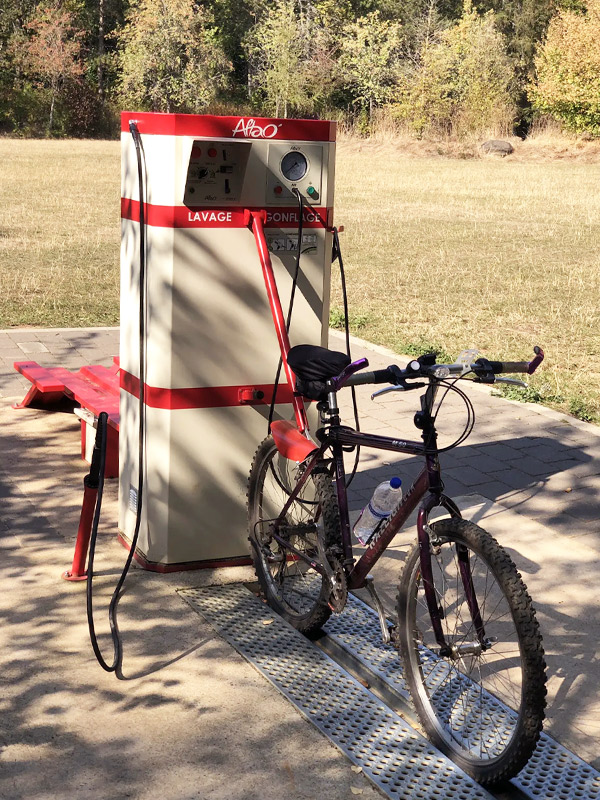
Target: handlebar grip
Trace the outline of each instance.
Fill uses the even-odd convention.
[[[494,374],[509,373],[527,373],[529,370],[529,362],[510,362],[490,361],[489,363]]]
[[[484,359],[480,359],[481,366],[485,366],[495,374],[506,373],[522,373],[533,374],[544,359],[544,351],[540,346],[534,346],[534,358],[528,362],[497,362],[499,361],[490,362]]]
[[[395,375],[388,369],[384,369],[358,373],[351,376],[346,382],[346,386],[389,383],[395,383]]]

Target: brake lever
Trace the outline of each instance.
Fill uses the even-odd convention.
[[[470,379],[470,382],[477,383],[482,383],[488,385],[492,383],[503,383],[510,384],[525,388],[528,388],[529,385],[525,382],[518,379],[509,378],[501,377],[495,375],[493,381],[487,380],[483,380],[479,378]]]
[[[373,400],[377,397],[386,394],[390,392],[401,391],[406,391],[408,387],[404,385],[397,385],[395,386],[389,386],[379,390],[371,394],[371,400]]]
[[[371,394],[371,400],[373,400],[377,397],[386,394],[390,392],[399,391],[405,391],[427,387],[426,383],[421,382],[409,384],[403,379],[399,384],[392,386],[388,386]]]
[[[501,377],[495,377],[495,383],[503,383],[510,384],[525,388],[528,388],[528,384],[525,382],[518,379],[507,378]]]

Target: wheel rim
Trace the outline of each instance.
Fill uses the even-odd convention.
[[[290,551],[272,538],[269,522],[274,519],[283,507],[300,474],[299,465],[286,459],[275,450],[267,458],[261,472],[260,487],[256,496],[252,523],[256,549],[270,590],[277,602],[284,606],[287,613],[298,618],[306,617],[322,602],[323,578],[317,571],[304,561],[290,555]],[[320,504],[316,500],[316,494],[313,480],[309,479],[298,499],[292,504],[286,516],[286,527],[279,533],[296,549],[315,560],[321,560],[319,541],[323,542],[323,521]]]
[[[410,657],[417,680],[419,700],[424,714],[449,749],[474,762],[491,762],[505,754],[520,724],[525,678],[519,636],[508,601],[498,579],[480,554],[468,547],[474,585],[487,638],[491,640],[488,649],[481,649],[468,607],[460,574],[455,542],[444,542],[436,555],[432,556],[433,579],[437,600],[443,611],[442,627],[448,644],[453,648],[453,656],[442,658],[431,626],[418,557],[413,568],[413,588],[408,616],[413,644]]]

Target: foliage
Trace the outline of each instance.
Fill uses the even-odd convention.
[[[81,40],[84,34],[77,26],[74,12],[60,4],[47,6],[40,4],[26,25],[29,36],[19,43],[18,49],[13,46],[13,54],[35,87],[42,91],[48,98],[48,114],[47,133],[51,134],[53,130],[54,114],[57,98],[67,85],[76,81],[83,74],[83,64],[81,58]]]
[[[368,118],[371,119],[374,106],[390,101],[399,75],[398,59],[400,44],[400,26],[398,22],[383,19],[378,11],[373,11],[353,22],[348,23],[344,29],[341,44],[340,68],[343,85],[350,90],[355,104],[368,111]]]
[[[404,120],[419,134],[458,135],[508,132],[514,117],[514,102],[513,71],[506,49],[505,40],[497,30],[493,13],[489,12],[481,16],[466,2],[462,18],[456,25],[423,42],[419,65],[406,75],[395,108],[398,117]]]
[[[550,20],[557,7],[557,0],[481,0],[478,6],[481,11],[486,11],[490,10],[494,12],[497,26],[500,31],[505,37],[509,54],[513,57],[517,75],[519,79],[527,80],[532,77],[534,70],[534,60],[536,45],[545,35]]]
[[[310,4],[299,1],[297,10],[295,0],[277,0],[269,12],[262,15],[246,36],[244,42],[249,64],[249,82],[252,99],[275,117],[313,113],[322,108],[327,102],[336,84],[335,64],[333,57],[336,45],[326,8],[321,12]]]
[[[536,58],[537,78],[531,89],[534,106],[537,111],[548,114],[561,122],[567,130],[600,137],[600,51],[598,44],[600,37],[600,0],[587,0],[587,14],[569,10],[560,10],[550,23],[547,37]]]
[[[454,362],[454,357],[440,344],[431,342],[428,338],[422,336],[415,340],[398,339],[394,343],[394,348],[396,352],[406,355],[416,357],[433,353],[439,363],[447,363],[449,364]]]
[[[191,0],[135,0],[130,9],[126,24],[118,33],[120,73],[117,90],[124,105],[147,110],[169,112],[204,112],[220,90],[225,87],[231,66],[225,57],[209,12]]]
[[[98,136],[116,134],[117,110],[124,105],[145,109],[222,113],[236,112],[283,116],[327,116],[348,121],[364,134],[373,133],[373,113],[393,102],[396,115],[419,135],[508,134],[518,104],[519,131],[525,132],[532,118],[532,97],[538,111],[555,116],[571,131],[598,132],[598,0],[477,0],[476,10],[469,0],[2,0],[0,7],[0,131],[22,135]],[[535,80],[535,52],[539,77]]]
[[[349,311],[348,318],[348,326],[350,331],[360,331],[366,327],[373,320],[373,316],[370,314]],[[337,306],[332,306],[330,310],[329,319],[329,326],[334,329],[345,330],[346,324],[344,309]]]

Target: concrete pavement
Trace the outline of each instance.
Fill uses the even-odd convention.
[[[118,348],[118,329],[15,329],[0,332],[0,543],[2,575],[0,649],[0,796],[7,800],[99,797],[180,800],[195,798],[348,798],[351,788],[362,789],[364,798],[380,796],[362,776],[351,771],[347,760],[315,731],[175,594],[176,587],[251,579],[251,569],[180,573],[164,576],[133,569],[119,612],[125,654],[122,680],[100,670],[87,639],[84,585],[62,582],[59,577],[72,559],[86,466],[79,458],[79,423],[70,413],[11,409],[11,402],[22,399],[30,384],[11,368],[16,359],[74,368],[91,363],[110,364]],[[550,692],[547,731],[599,769],[600,726],[597,580],[600,551],[600,428],[539,407],[509,402],[474,386],[468,389],[477,416],[476,429],[464,445],[441,456],[448,493],[512,553],[535,601],[547,651]],[[106,630],[106,607],[126,554],[116,541],[116,486],[108,481],[97,561],[97,625]],[[358,390],[362,429],[416,439],[411,421],[420,393],[391,394],[371,403],[367,386]],[[392,461],[389,454],[363,453],[360,470],[351,488],[351,507],[361,509],[380,480],[398,473],[407,486],[419,464],[407,456]],[[374,574],[391,609],[403,551],[415,534],[400,534]],[[439,415],[444,444],[461,431],[465,417],[458,398],[449,395]],[[367,356],[375,369],[399,358],[355,340],[353,357]],[[341,336],[332,331],[331,348],[342,348]],[[106,636],[102,637],[108,658],[112,656]],[[347,399],[343,414],[351,423]]]

